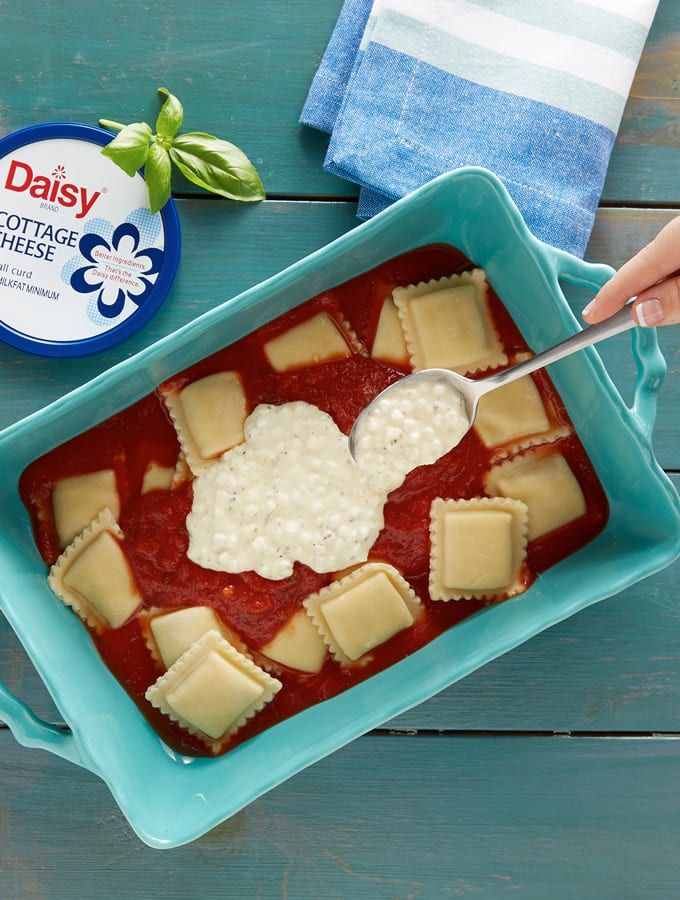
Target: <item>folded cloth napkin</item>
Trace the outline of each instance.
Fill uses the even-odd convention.
[[[303,109],[301,122],[332,134],[324,168],[361,185],[358,215],[365,219],[435,176],[462,165],[482,165],[496,172],[503,180],[533,232],[542,239],[582,256],[586,249],[620,117],[659,0],[447,0],[346,0]]]

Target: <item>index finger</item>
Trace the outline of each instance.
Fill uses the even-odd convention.
[[[623,307],[628,300],[677,270],[680,266],[680,216],[667,224],[651,242],[621,267],[611,280],[600,290],[595,298],[582,313],[589,323],[594,324],[607,318]]]

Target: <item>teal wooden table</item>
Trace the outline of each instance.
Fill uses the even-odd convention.
[[[133,836],[100,780],[44,753],[23,751],[0,724],[0,898],[116,898],[383,898],[514,897],[550,900],[677,897],[680,892],[680,568],[676,566],[551,630],[278,788],[195,844],[167,853],[149,850]],[[115,350],[70,363],[28,357],[0,345],[1,426],[9,424],[220,302],[355,226],[355,188],[323,173],[324,139],[297,126],[298,111],[340,7],[340,0],[232,0],[228,3],[114,0],[96,7],[84,0],[24,0],[19,4],[0,3],[0,129],[4,132],[43,120],[152,119],[156,111],[155,87],[165,83],[187,106],[186,129],[213,131],[242,145],[260,168],[270,200],[247,209],[195,194],[186,181],[175,185],[185,242],[181,270],[172,294],[150,325]],[[662,0],[620,131],[588,257],[618,265],[651,237],[680,207],[680,0]],[[680,365],[678,328],[660,334],[669,365],[655,437],[657,456],[680,485]],[[0,620],[0,672],[11,688],[47,718],[58,716],[7,625]],[[627,397],[634,379],[628,341],[621,337],[601,348],[606,363]]]

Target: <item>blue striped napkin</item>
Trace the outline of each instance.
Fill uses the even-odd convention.
[[[304,106],[301,122],[332,134],[324,168],[361,185],[358,215],[365,219],[440,173],[465,165],[481,165],[493,170],[501,177],[536,236],[582,256],[591,230],[615,136],[658,0],[372,0],[346,0]]]

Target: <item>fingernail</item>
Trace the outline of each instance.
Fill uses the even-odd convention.
[[[646,327],[654,326],[660,324],[665,319],[665,314],[663,305],[659,299],[653,298],[649,298],[638,304],[635,308],[635,315],[639,324]]]
[[[595,301],[592,301],[583,309],[582,314],[583,318],[587,318],[590,314],[595,304]]]

